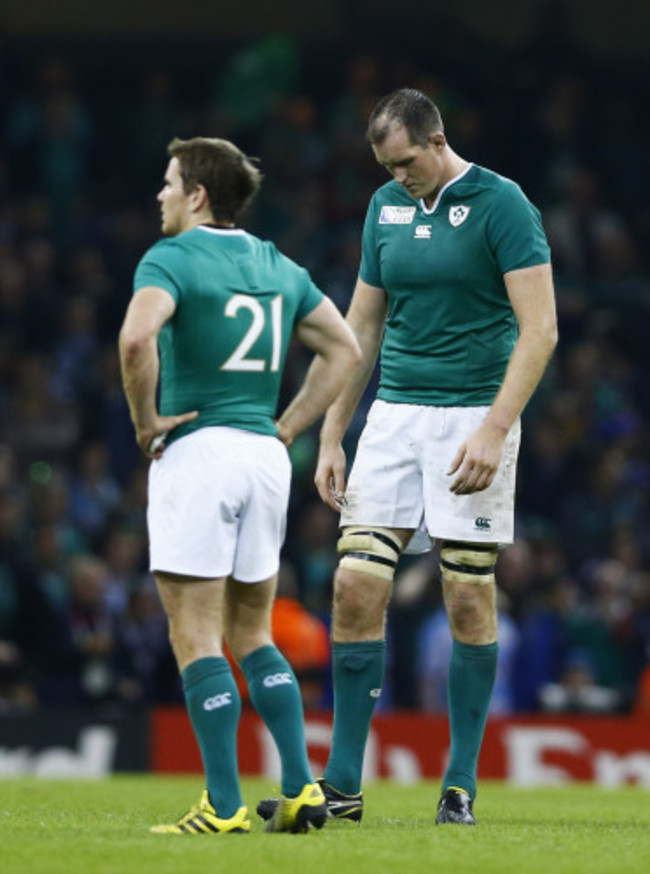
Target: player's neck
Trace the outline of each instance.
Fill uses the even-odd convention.
[[[222,229],[234,228],[235,226],[233,222],[220,221],[215,220],[211,213],[207,212],[201,212],[188,218],[187,225],[184,229],[189,230],[199,226]]]
[[[463,173],[470,166],[469,162],[459,156],[447,146],[447,152],[444,170],[440,178],[440,183],[435,190],[423,198],[425,204],[427,208],[431,208],[437,199],[441,191],[445,186]]]
[[[470,166],[470,163],[458,155],[448,147],[448,160],[443,185],[446,184],[459,176]]]

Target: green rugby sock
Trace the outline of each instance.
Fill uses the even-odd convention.
[[[241,708],[241,700],[228,661],[223,657],[205,657],[192,662],[182,672],[182,680],[187,708],[203,761],[209,797],[220,818],[229,819],[243,805],[238,774],[237,747],[237,729]]]
[[[498,651],[498,644],[480,645],[467,645],[454,640],[449,670],[448,702],[451,742],[450,758],[443,782],[443,792],[450,787],[463,788],[473,799],[476,794],[476,776],[478,760],[496,674]]]
[[[298,796],[305,784],[313,782],[306,749],[302,698],[299,685],[288,662],[275,646],[269,645],[259,648],[243,658],[240,664],[247,682],[252,703],[274,738],[280,757],[282,768],[282,794],[288,797]]]
[[[358,793],[361,787],[363,757],[372,718],[381,689],[384,676],[385,653],[386,645],[384,640],[332,644],[332,656],[334,695],[334,718],[332,747],[324,775],[325,781],[341,792],[350,795]]]

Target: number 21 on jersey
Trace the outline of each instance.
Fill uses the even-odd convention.
[[[264,330],[267,322],[267,311],[257,298],[243,294],[235,294],[228,302],[225,308],[225,316],[231,318],[238,318],[241,310],[247,311],[253,317],[248,329],[234,351],[222,366],[221,370],[234,371],[262,372],[268,369],[272,372],[279,371],[282,348],[282,296],[278,295],[270,301],[270,307],[272,340],[270,361],[264,358],[251,358],[248,354]]]

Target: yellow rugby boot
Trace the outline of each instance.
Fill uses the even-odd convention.
[[[321,776],[317,781],[325,796],[329,813],[334,819],[343,820],[360,823],[363,813],[363,797],[361,792],[351,795],[346,795],[327,783]],[[264,820],[268,820],[273,816],[278,804],[278,798],[268,798],[260,801],[256,809],[259,816]]]
[[[265,832],[281,832],[304,833],[312,826],[318,829],[322,828],[329,816],[325,795],[318,783],[311,783],[304,786],[300,794],[294,798],[289,798],[283,795],[279,797],[275,810],[265,826]]]
[[[207,789],[202,794],[199,802],[185,815],[177,823],[155,825],[150,828],[151,832],[157,834],[188,834],[192,835],[226,833],[249,833],[251,826],[246,806],[240,807],[234,815],[228,819],[219,818],[216,811],[210,802]]]

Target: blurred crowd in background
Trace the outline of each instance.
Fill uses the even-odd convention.
[[[180,47],[124,52],[120,65],[112,61],[119,48],[94,54],[81,46],[4,54],[0,98],[0,711],[14,712],[46,705],[105,706],[181,701],[181,691],[147,558],[145,518],[147,464],[136,448],[121,385],[116,341],[138,259],[159,236],[158,192],[166,165],[166,144],[175,136],[209,135],[230,138],[260,161],[266,182],[242,224],[309,268],[317,283],[345,312],[359,268],[361,225],[370,194],[387,179],[364,140],[366,118],[378,97],[397,86],[420,87],[440,105],[450,143],[461,156],[515,179],[541,210],[554,257],[561,345],[525,416],[518,488],[517,540],[499,556],[501,656],[493,712],[650,710],[650,261],[649,72],[581,54],[562,29],[542,25],[524,48],[496,51],[459,30],[438,39],[432,56],[305,45],[276,35],[247,46],[224,46],[210,54]],[[302,679],[307,707],[330,706],[327,633],[338,531],[336,514],[320,503],[313,484],[318,432],[316,427],[292,446],[294,481],[274,631]],[[402,560],[389,617],[389,669],[380,706],[444,711],[446,670],[451,642],[443,612],[436,553]],[[300,383],[309,361],[297,346],[291,352],[282,396],[287,400]],[[345,442],[351,457],[376,386],[373,379]]]

